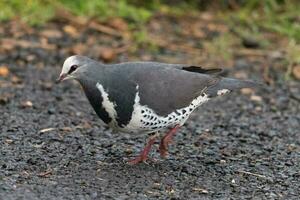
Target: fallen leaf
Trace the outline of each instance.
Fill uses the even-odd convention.
[[[208,12],[202,12],[200,16],[203,20],[209,21],[214,19],[214,15],[212,13]]]
[[[15,47],[28,48],[43,48],[51,50],[56,49],[56,45],[48,43],[48,39],[45,37],[41,37],[40,42],[24,40],[18,40],[7,38],[2,39],[1,42],[1,49],[8,50],[8,51],[14,49]],[[33,58],[31,57],[29,57],[29,60]]]
[[[109,62],[115,59],[116,55],[115,51],[113,49],[109,48],[104,48],[100,53],[100,58],[105,62]]]
[[[23,83],[22,82],[22,81],[19,77],[15,76],[14,75],[11,79],[12,83],[17,84]]]
[[[300,80],[300,65],[296,65],[298,66],[293,67],[293,71],[292,71],[295,78],[299,80]]]
[[[93,29],[100,32],[110,35],[120,37],[122,37],[122,34],[118,31],[108,26],[106,26],[95,21],[91,21],[89,24],[89,28]]]
[[[42,37],[40,39],[40,44],[37,44],[37,46],[42,48],[45,49],[50,50],[54,50],[56,49],[56,45],[55,44],[51,44],[48,42],[48,38]]]
[[[37,43],[35,42],[33,42],[25,40],[16,40],[15,45],[20,47],[23,48],[33,48],[37,46]]]
[[[226,162],[226,160],[220,160],[221,165],[222,164],[225,164]]]
[[[262,111],[262,107],[258,106],[256,108],[255,106],[255,111],[260,112]]]
[[[207,194],[208,192],[208,190],[201,188],[193,188],[193,191],[196,191],[200,193]]]
[[[242,71],[237,71],[239,72],[234,73],[234,77],[240,79],[247,79],[248,78],[246,73]]]
[[[273,59],[283,59],[284,57],[284,53],[281,51],[274,51],[270,52],[268,56]]]
[[[194,29],[193,32],[193,36],[197,37],[198,38],[204,38],[206,36],[205,32],[199,29]]]
[[[38,174],[38,176],[43,177],[48,177],[52,174],[52,170],[50,169],[46,171]]]
[[[210,31],[225,32],[229,29],[225,26],[226,25],[212,23],[208,23],[207,25],[207,29]]]
[[[250,99],[253,101],[260,102],[262,101],[262,97],[257,95],[251,95]]]
[[[82,125],[77,126],[76,128],[83,129],[88,129],[92,128],[92,126],[89,122],[85,121],[84,121]]]
[[[86,52],[87,46],[85,44],[79,43],[77,44],[76,44],[72,47],[71,47],[70,51],[72,52],[70,53],[77,54],[84,54],[85,50]]]
[[[242,88],[241,91],[242,94],[249,95],[254,93],[254,90],[250,88]]]
[[[155,33],[155,31],[159,31],[162,30],[162,24],[160,23],[156,20],[151,20],[149,23],[149,27],[151,27],[151,31],[152,29]]]
[[[61,38],[62,36],[62,35],[61,31],[54,29],[47,29],[42,31],[41,30],[40,35],[45,37],[48,38]]]
[[[14,49],[15,45],[14,41],[10,39],[2,39],[1,42],[1,49],[9,51],[13,49]]]
[[[128,25],[126,21],[125,21],[121,18],[114,18],[109,21],[109,25],[114,28],[121,31],[124,31],[128,30]]]
[[[0,66],[0,76],[5,77],[7,77],[9,73],[9,70],[7,66],[3,65],[4,66]]]
[[[288,147],[288,151],[292,152],[296,150],[297,150],[297,146],[294,144],[289,144]]]
[[[36,55],[32,54],[31,54],[27,56],[26,55],[26,59],[28,62],[32,62],[35,58],[36,60]]]
[[[33,106],[33,103],[30,101],[29,100],[21,102],[21,107],[24,108],[29,108]]]
[[[86,45],[93,45],[97,42],[97,38],[96,38],[92,36],[90,36],[89,38],[88,36],[86,43],[85,41]]]
[[[13,142],[13,140],[11,139],[7,139],[6,138],[5,143],[10,144],[14,143]]]
[[[70,127],[62,127],[61,130],[67,132],[71,132],[73,129]]]
[[[161,186],[161,183],[156,182],[152,184],[155,186]]]
[[[46,128],[41,130],[40,129],[39,133],[45,133],[56,129],[54,128]]]
[[[79,35],[78,31],[74,26],[70,25],[65,25],[63,28],[64,32],[73,37],[78,37]]]

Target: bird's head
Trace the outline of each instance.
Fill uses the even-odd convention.
[[[79,69],[84,67],[87,63],[91,62],[91,59],[88,58],[83,56],[78,55],[75,55],[68,57],[64,62],[62,69],[62,70],[59,77],[56,81],[58,83],[64,80],[75,78],[76,78],[76,75],[82,70],[79,70]]]

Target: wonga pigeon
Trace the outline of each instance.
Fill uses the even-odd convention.
[[[75,55],[65,60],[58,82],[71,78],[77,80],[81,85],[90,103],[99,117],[110,127],[115,130],[123,132],[136,133],[155,133],[158,131],[169,128],[169,132],[161,139],[159,150],[161,156],[164,157],[167,155],[168,144],[176,132],[185,122],[193,111],[199,106],[214,97],[222,95],[234,90],[250,87],[254,87],[256,83],[249,81],[240,80],[220,77],[212,74],[220,72],[222,69],[204,69],[200,67],[177,64],[169,64],[154,62],[129,62],[117,64],[104,64],[83,56]],[[129,163],[135,164],[146,161],[149,152],[156,139],[157,135],[153,135],[149,140],[141,154]]]

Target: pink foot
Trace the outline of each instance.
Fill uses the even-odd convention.
[[[161,140],[159,148],[160,155],[163,159],[164,158],[168,155],[168,146],[170,142],[171,144],[172,140],[172,139],[175,134],[180,127],[181,126],[177,125],[168,132],[167,133]]]
[[[153,144],[154,144],[157,137],[155,134],[154,136],[150,137],[150,138],[142,152],[141,151],[140,155],[133,159],[127,162],[130,164],[133,165],[143,162],[144,162],[148,159],[148,155],[150,151]]]

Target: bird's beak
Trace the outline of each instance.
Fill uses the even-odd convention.
[[[56,78],[56,82],[57,84],[63,81],[67,76],[67,74],[61,74],[57,80]]]

